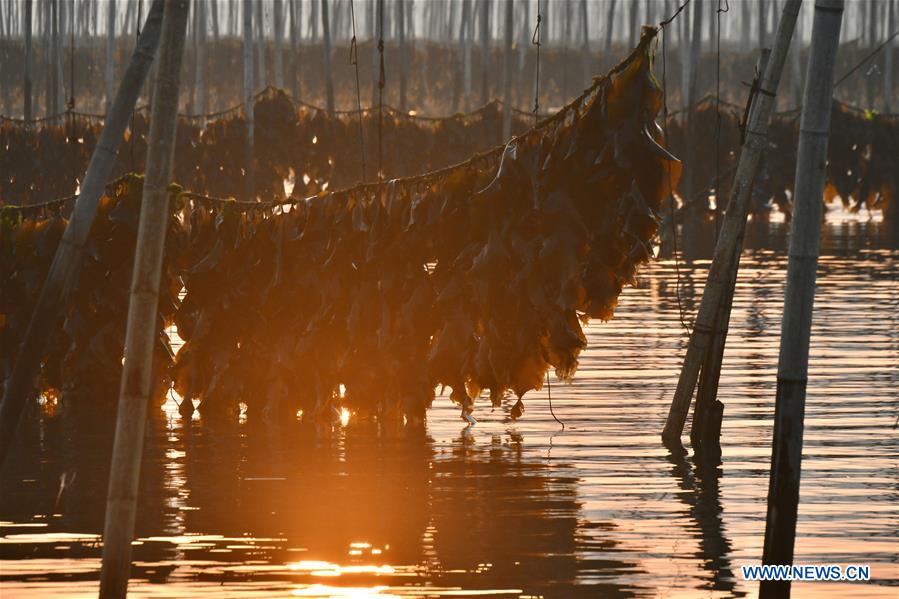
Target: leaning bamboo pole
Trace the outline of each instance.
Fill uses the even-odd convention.
[[[769,122],[799,9],[802,0],[786,0],[769,62],[753,101],[756,106],[751,112],[745,132],[744,141],[728,203],[728,207],[709,271],[700,306],[689,342],[675,393],[662,435],[667,443],[679,442],[687,416],[700,369],[711,341],[720,304],[727,291],[732,272],[739,268],[741,248],[739,241],[745,228],[752,188],[763,153],[766,149]]]
[[[809,351],[817,266],[820,247],[823,196],[835,68],[844,6],[843,0],[816,0],[800,127],[795,185],[794,214],[791,224],[790,244],[778,366],[774,430],[763,559],[765,565],[792,565],[793,559],[799,494]],[[790,581],[761,581],[760,597],[790,597]]]
[[[99,202],[111,173],[120,144],[142,86],[154,57],[160,34],[162,15],[162,0],[154,0],[138,44],[125,73],[114,102],[104,122],[104,126],[84,177],[80,193],[37,300],[14,367],[7,380],[0,409],[0,465],[6,457],[27,399],[33,391],[33,384],[37,377],[44,351],[70,293],[79,275],[86,242]]]
[[[153,354],[157,336],[158,302],[163,257],[169,218],[169,186],[172,172],[176,135],[181,62],[185,41],[189,8],[189,0],[166,0],[162,28],[160,61],[151,115],[147,157],[130,294],[123,363],[105,518],[99,598],[121,598],[127,594],[146,415],[153,382]]]

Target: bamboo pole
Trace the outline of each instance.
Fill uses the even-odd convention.
[[[592,74],[589,38],[588,11],[587,0],[581,0],[580,5],[580,21],[582,38],[581,40],[582,80],[581,86],[586,86],[590,84]]]
[[[115,58],[115,0],[108,0],[107,9],[107,28],[106,51],[105,78],[106,104],[106,111],[108,112],[114,99],[114,92],[115,70],[114,62]]]
[[[396,0],[396,13],[398,40],[399,62],[399,107],[400,111],[405,112],[407,108],[407,68],[406,27],[405,0]]]
[[[99,598],[121,598],[127,594],[146,415],[153,383],[153,350],[157,335],[158,297],[166,235],[169,222],[169,184],[172,172],[176,135],[181,62],[185,43],[189,5],[188,0],[166,0],[162,27],[161,52],[150,125],[148,150],[130,295],[123,364],[105,519]]]
[[[629,36],[628,38],[629,48],[633,48],[636,47],[638,36],[638,31],[639,27],[638,22],[638,16],[639,2],[636,0],[630,0],[629,26],[628,28]]]
[[[208,93],[205,70],[207,59],[207,0],[195,0],[194,4],[196,28],[196,53],[194,57],[196,68],[194,86],[197,96],[197,110],[202,114],[209,114]],[[216,0],[212,2],[214,6]]]
[[[752,110],[746,128],[744,141],[728,203],[728,207],[709,271],[705,288],[662,437],[668,443],[679,442],[687,416],[700,369],[709,346],[720,304],[727,290],[733,271],[739,268],[740,248],[738,242],[745,228],[753,182],[756,176],[762,155],[766,148],[769,121],[797,17],[801,0],[786,0],[768,66],[761,80],[758,92],[752,102],[758,106]]]
[[[606,22],[605,52],[608,56],[611,52],[613,37],[616,0],[609,0]]]
[[[257,89],[263,90],[268,84],[266,64],[266,43],[265,36],[263,2],[258,0],[253,3],[256,11],[255,19],[257,48],[256,52],[257,64]]]
[[[512,103],[511,93],[512,87],[513,51],[512,46],[513,42],[514,20],[514,0],[506,0],[505,5],[505,40],[504,57],[503,80],[503,103],[502,138],[501,143],[506,143],[511,137]]]
[[[715,459],[720,458],[720,430],[723,417],[724,405],[717,397],[720,375],[731,313],[737,277],[737,269],[732,269],[712,330],[710,347],[706,353],[706,357],[701,367],[690,435],[691,443],[695,449],[701,450],[704,457]],[[764,73],[770,57],[770,49],[762,49],[756,68],[757,73]],[[745,228],[738,237],[736,253],[742,252]]]
[[[323,53],[325,74],[326,86],[326,94],[327,108],[331,111],[335,110],[335,106],[333,76],[331,61],[331,33],[329,21],[329,14],[327,0],[321,0],[321,13],[323,41]]]
[[[884,78],[883,82],[884,86],[883,94],[884,102],[884,112],[891,113],[893,109],[894,66],[894,52],[895,40],[886,46],[884,58]],[[888,32],[892,32],[896,30],[896,0],[888,0],[887,13],[887,28]]]
[[[297,37],[300,30],[298,19],[300,12],[297,7],[297,0],[289,0],[291,57],[290,64],[291,90],[293,99],[298,99],[300,92],[297,66],[299,62],[298,50],[298,41]]]
[[[808,374],[808,361],[817,265],[820,248],[823,195],[835,68],[844,6],[842,0],[816,0],[800,128],[795,185],[794,214],[791,224],[790,244],[778,366],[774,432],[769,485],[763,564],[792,565],[793,558],[800,483],[805,403]],[[790,581],[762,581],[759,597],[790,597]]]
[[[32,12],[33,4],[30,2],[24,2],[24,46],[25,50],[24,65],[23,97],[24,105],[24,117],[26,121],[33,119],[32,102]]]
[[[247,141],[245,161],[245,199],[249,201],[255,198],[254,138],[254,123],[253,64],[253,7],[252,0],[244,0],[242,6],[243,40],[243,61],[244,65],[243,88],[244,109],[247,131]]]
[[[162,0],[154,0],[138,44],[131,59],[101,133],[83,180],[81,191],[38,298],[13,370],[7,380],[0,409],[0,465],[6,457],[27,399],[33,391],[33,384],[38,374],[44,351],[80,271],[86,240],[93,222],[99,200],[111,173],[119,147],[141,88],[155,54],[160,35],[162,15]]]
[[[274,32],[273,43],[273,52],[274,84],[279,89],[284,89],[282,50],[283,12],[281,0],[274,0],[273,9],[273,28]]]
[[[480,101],[482,106],[489,101],[489,37],[490,35],[489,22],[490,9],[489,0],[480,0],[481,15],[480,16],[481,50],[481,96]]]
[[[473,17],[472,4],[473,0],[463,0],[462,27],[464,27],[463,50],[463,64],[464,100],[463,105],[466,112],[471,111],[472,79],[471,48],[473,37]]]

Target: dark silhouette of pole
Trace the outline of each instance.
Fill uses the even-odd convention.
[[[842,0],[816,0],[801,119],[795,185],[794,214],[791,224],[790,245],[778,367],[773,444],[769,486],[763,564],[792,565],[798,509],[809,349],[822,216],[822,205],[835,68],[844,5]],[[762,581],[759,595],[764,598],[790,597],[790,581]]]

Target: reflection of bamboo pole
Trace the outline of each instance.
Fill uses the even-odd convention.
[[[766,148],[769,121],[799,9],[802,0],[786,0],[768,66],[761,80],[759,90],[753,101],[756,106],[751,112],[745,133],[745,139],[730,194],[725,218],[714,253],[701,303],[663,433],[665,442],[679,442],[687,416],[701,365],[709,346],[720,303],[725,294],[734,270],[739,268],[740,249],[739,242],[745,228],[751,196],[751,190],[763,153]]]
[[[793,558],[799,493],[809,349],[822,216],[822,198],[824,187],[834,74],[842,20],[843,0],[816,0],[800,128],[795,186],[794,215],[792,220],[778,368],[774,431],[763,560],[763,564],[791,565]],[[760,597],[790,597],[790,581],[762,581],[760,589]]]
[[[107,116],[83,180],[81,191],[38,298],[13,370],[7,379],[0,410],[0,465],[6,456],[26,401],[33,390],[32,386],[38,374],[44,350],[54,328],[58,323],[59,315],[78,277],[86,240],[95,216],[98,203],[111,174],[119,146],[155,54],[160,35],[162,14],[162,0],[155,0],[149,13],[141,36],[121,83],[113,105]]]
[[[151,113],[148,149],[129,304],[123,363],[104,529],[100,597],[124,597],[127,591],[146,416],[153,382],[153,353],[157,341],[158,297],[166,235],[169,222],[169,190],[176,137],[181,62],[185,41],[189,8],[188,0],[166,0],[162,28],[161,52],[155,96]]]

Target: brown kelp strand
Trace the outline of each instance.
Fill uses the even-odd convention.
[[[834,101],[831,116],[831,136],[829,141],[825,197],[829,200],[838,196],[846,207],[853,211],[863,208],[882,208],[885,212],[896,211],[899,183],[899,115],[865,111]],[[727,103],[721,105],[720,140],[717,166],[715,134],[718,116],[714,98],[706,98],[700,102],[690,115],[702,139],[694,141],[694,162],[684,166],[693,170],[693,189],[685,189],[686,177],[677,192],[691,208],[706,209],[708,205],[705,199],[715,186],[716,176],[720,178],[721,197],[726,197],[732,183],[742,139],[741,125],[744,109]],[[764,210],[769,200],[785,212],[791,213],[799,128],[799,111],[775,114],[769,130],[769,147],[754,188],[754,211]],[[681,156],[686,155],[688,140],[688,111],[672,115],[669,124],[670,144],[673,151]]]
[[[312,195],[324,189],[344,188],[362,179],[358,113],[329,112],[303,103],[295,103],[285,92],[269,88],[255,98],[255,142],[253,162],[257,197],[284,198],[286,180],[296,196]],[[8,203],[42,202],[74,193],[99,137],[102,122],[91,115],[73,115],[49,124],[28,127],[17,121],[0,121],[0,196]],[[476,111],[443,118],[419,118],[391,109],[385,110],[382,133],[384,176],[391,177],[408,176],[461,162],[475,152],[488,150],[502,141],[502,108],[496,101]],[[246,119],[240,106],[207,120],[190,116],[179,119],[174,179],[194,192],[216,196],[229,196],[243,189],[246,169]],[[148,120],[146,111],[137,111],[113,169],[114,177],[141,170],[146,159]],[[378,111],[364,111],[362,129],[367,140],[365,160],[368,165],[377,165]],[[532,115],[514,114],[512,133],[524,132],[533,120]],[[369,166],[368,180],[374,180],[374,169]]]
[[[611,319],[620,291],[653,254],[652,243],[658,231],[657,211],[679,177],[680,165],[663,149],[656,121],[662,95],[651,73],[650,46],[655,30],[647,29],[637,51],[568,107],[504,146],[443,171],[281,202],[255,203],[213,199],[173,190],[159,313],[158,398],[163,397],[169,381],[185,400],[197,400],[203,414],[232,414],[243,401],[251,413],[329,415],[341,407],[420,420],[442,385],[465,413],[473,411],[476,398],[488,397],[493,406],[541,388],[549,368],[564,380],[573,376],[586,341],[582,326],[589,318]],[[125,308],[142,180],[130,176],[111,188],[91,234],[90,259],[51,354],[44,361],[43,390],[56,392],[64,379],[77,393],[116,381],[120,367]],[[4,348],[16,347],[30,304],[63,226],[63,217],[24,218],[25,210],[4,209],[2,268],[17,296],[4,299]],[[174,324],[185,343],[174,358],[166,340],[165,327]],[[63,376],[56,372],[73,361],[85,368]],[[5,353],[4,371],[15,356]]]

